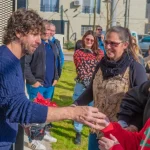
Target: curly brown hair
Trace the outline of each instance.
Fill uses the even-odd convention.
[[[33,10],[27,10],[24,8],[20,8],[22,9],[19,9],[12,14],[8,20],[7,25],[4,29],[5,31],[3,37],[3,44],[7,45],[8,44],[18,39],[16,36],[16,33],[20,33],[24,36],[28,34],[29,32],[33,34],[39,34],[41,32],[43,25],[42,21],[43,21],[41,17]]]

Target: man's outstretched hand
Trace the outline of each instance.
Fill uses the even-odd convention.
[[[87,125],[92,128],[93,128],[97,130],[101,130],[108,126],[109,122],[105,114],[102,113],[96,108],[88,106],[78,106],[74,107],[75,109],[75,114],[77,115],[73,116],[76,118],[72,119],[78,122],[80,122]]]
[[[108,126],[109,122],[105,114],[101,113],[97,108],[89,106],[77,106],[73,107],[69,106],[70,107],[49,107],[48,109],[47,120],[45,121],[50,122],[51,122],[63,120],[74,120],[78,122],[82,123],[88,126],[97,130],[101,130]]]

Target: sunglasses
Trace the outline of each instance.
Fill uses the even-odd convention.
[[[85,38],[86,41],[89,41],[93,43],[94,41],[94,40],[89,38]]]
[[[116,47],[120,44],[124,42],[115,42],[104,40],[104,44],[107,45],[109,45],[113,47]]]

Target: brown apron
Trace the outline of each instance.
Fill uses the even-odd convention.
[[[98,70],[93,81],[93,89],[94,107],[98,108],[100,112],[104,113],[109,119],[111,121],[117,121],[117,113],[119,112],[122,99],[127,91],[129,90],[129,67],[128,67],[125,72],[124,74],[115,76],[104,80],[103,77],[101,69]],[[99,131],[96,131],[92,129],[91,131],[95,133],[97,133],[99,139]]]

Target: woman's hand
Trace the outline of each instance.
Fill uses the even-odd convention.
[[[109,139],[105,137],[103,137],[98,141],[99,145],[99,149],[102,150],[109,150],[114,146],[120,143],[118,141],[115,137],[115,135],[114,137],[111,133],[110,136],[111,139]]]

